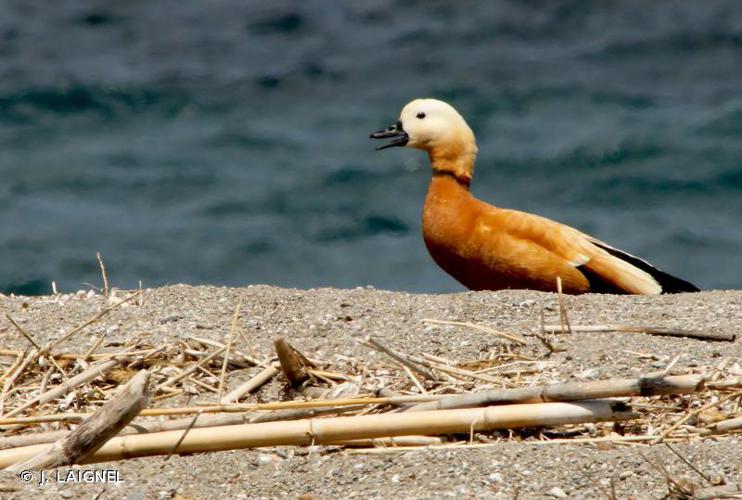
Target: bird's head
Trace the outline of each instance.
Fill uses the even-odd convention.
[[[402,108],[399,119],[389,127],[371,134],[372,139],[392,139],[376,149],[380,150],[392,147],[406,146],[427,151],[430,157],[434,171],[450,172],[469,183],[477,150],[474,134],[461,115],[450,105],[442,101],[434,99],[415,99]]]

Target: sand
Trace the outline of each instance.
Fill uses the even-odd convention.
[[[662,498],[668,491],[665,479],[648,465],[642,455],[663,464],[673,476],[703,483],[702,479],[664,446],[539,445],[508,441],[477,449],[424,450],[382,455],[352,455],[337,449],[271,449],[231,451],[196,455],[136,459],[95,466],[116,469],[122,482],[115,484],[71,484],[52,481],[44,485],[24,484],[17,478],[0,477],[4,498],[94,497],[103,491],[101,498],[196,498],[322,497],[553,498],[608,497],[612,483],[618,498]],[[498,340],[467,328],[422,324],[422,318],[470,321],[517,333],[535,332],[543,308],[550,323],[557,319],[556,295],[547,293],[512,291],[428,295],[381,291],[369,288],[297,290],[263,286],[240,288],[195,287],[179,285],[145,291],[143,305],[122,306],[62,346],[61,350],[78,351],[88,346],[94,334],[105,333],[110,344],[138,336],[157,346],[195,335],[224,341],[228,335],[230,318],[239,297],[245,305],[240,321],[258,357],[267,357],[272,351],[272,339],[282,335],[310,356],[330,362],[346,355],[374,362],[380,357],[357,343],[371,333],[388,346],[409,352],[426,352],[457,360],[483,359]],[[561,382],[579,377],[600,378],[635,375],[661,369],[679,355],[675,369],[715,367],[727,356],[742,365],[742,291],[716,291],[655,297],[592,295],[565,298],[573,324],[623,323],[738,332],[737,342],[714,342],[626,333],[575,334],[559,337],[566,350],[552,355]],[[77,325],[105,307],[106,299],[96,293],[82,293],[40,297],[0,297],[0,305],[40,342],[58,337],[60,330]],[[702,472],[731,481],[742,481],[742,440],[741,436],[674,446]],[[4,348],[25,348],[25,342],[2,316],[0,320],[0,341]],[[276,379],[257,396],[269,400],[280,397],[281,383]],[[543,355],[545,348],[532,336],[528,348]],[[654,358],[638,356],[639,352],[654,354]]]

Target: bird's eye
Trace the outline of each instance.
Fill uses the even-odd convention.
[[[419,119],[424,119],[426,116],[427,115],[423,112],[420,112],[415,116]]]

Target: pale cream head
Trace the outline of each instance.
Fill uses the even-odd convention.
[[[446,147],[452,143],[464,143],[475,144],[475,138],[473,133],[461,115],[450,105],[442,101],[434,99],[415,99],[406,105],[401,111],[400,118],[402,129],[408,134],[408,141],[406,146],[428,151],[437,147]]]
[[[452,174],[467,185],[471,179],[477,151],[475,136],[463,117],[450,105],[440,100],[426,98],[413,100],[403,108],[397,123],[384,130],[370,134],[373,139],[391,139],[393,140],[377,149],[384,149],[396,146],[405,146],[428,151],[434,172]]]

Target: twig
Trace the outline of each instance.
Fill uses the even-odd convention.
[[[705,474],[696,467],[688,460],[674,448],[668,443],[665,442],[664,444],[667,448],[690,468],[705,480],[709,483],[711,483],[711,479]]]
[[[642,333],[652,335],[695,338],[704,340],[717,341],[734,341],[737,334],[729,332],[710,332],[662,327],[641,326],[613,324],[605,324],[603,325],[571,325],[571,332],[594,333],[619,332]],[[545,325],[546,332],[553,333],[561,333],[561,325]]]
[[[240,299],[236,307],[232,318],[229,337],[223,359],[219,381],[217,400],[221,400],[223,393],[227,366],[235,332],[237,328],[237,323],[242,304],[242,299]]]
[[[161,466],[161,470],[165,464],[170,458],[177,450],[185,438],[194,426],[198,418],[200,417],[201,413],[196,413],[193,417],[187,428],[184,431],[180,439],[176,443],[171,451],[167,455],[164,460]]]
[[[17,330],[20,333],[34,346],[37,351],[39,351],[43,348],[31,337],[31,335],[26,332],[24,328],[23,328],[7,313],[5,313],[6,318]]]

